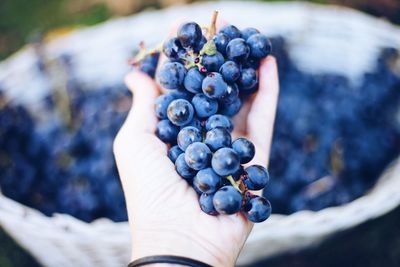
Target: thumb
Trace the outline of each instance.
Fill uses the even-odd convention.
[[[147,75],[139,71],[135,71],[128,74],[125,78],[125,82],[127,86],[133,94],[133,102],[132,107],[126,120],[123,126],[124,131],[134,132],[149,133],[154,133],[156,127],[157,121],[154,106],[155,101],[159,94],[159,89],[156,83]]]
[[[279,90],[279,84],[277,67],[275,57],[270,56],[261,61],[260,72],[260,80],[259,90],[255,97],[248,115],[247,126],[247,131],[249,139],[253,141],[256,147],[256,154],[252,163],[263,165],[268,164],[269,156],[274,124]]]

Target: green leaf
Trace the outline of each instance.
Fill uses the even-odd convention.
[[[204,55],[205,54],[211,56],[216,54],[217,50],[216,46],[213,40],[209,40],[203,47],[200,52],[200,55]]]

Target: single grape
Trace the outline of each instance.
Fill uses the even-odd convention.
[[[179,155],[175,162],[175,168],[179,175],[190,182],[191,182],[192,178],[196,175],[197,172],[193,169],[188,166],[185,160],[185,153],[183,153]]]
[[[200,170],[206,168],[210,165],[211,153],[210,148],[209,150],[208,146],[203,143],[199,142],[196,142],[191,144],[186,148],[185,155],[185,159],[188,166],[195,170]]]
[[[210,72],[203,81],[202,86],[203,93],[208,97],[211,98],[220,98],[224,96],[227,92],[228,85],[227,84],[222,77],[220,73],[214,72]]]
[[[231,39],[226,34],[222,33],[217,33],[213,38],[213,40],[216,46],[218,52],[220,52],[224,57],[226,54],[226,47],[229,42]]]
[[[209,194],[216,192],[219,188],[221,184],[221,177],[214,172],[212,168],[206,168],[199,171],[198,172],[194,178],[193,183],[200,191],[204,193]]]
[[[255,154],[255,147],[253,143],[247,139],[245,138],[238,138],[232,143],[232,147],[235,152],[239,155],[241,164],[245,164],[251,161],[253,158]]]
[[[174,125],[168,120],[166,119],[167,120],[162,120],[157,123],[156,130],[156,134],[159,138],[161,140],[166,143],[175,143],[179,130],[179,128]]]
[[[223,147],[230,147],[231,145],[231,136],[229,132],[229,131],[224,128],[220,127],[216,127],[207,132],[206,135],[204,142],[211,150],[211,151],[215,151]]]
[[[226,103],[222,102],[220,105],[219,113],[226,116],[232,117],[238,113],[239,112],[242,105],[242,103],[239,97],[238,97],[230,103]]]
[[[255,34],[261,33],[256,29],[251,27],[247,28],[246,28],[241,31],[241,37],[245,40],[246,40],[251,36]]]
[[[266,199],[263,197],[258,196],[250,198],[244,206],[244,213],[249,220],[256,223],[262,222],[269,218],[271,214],[272,210],[270,202]]]
[[[188,22],[190,23],[185,23],[181,25],[179,29],[178,28],[177,36],[181,43],[183,47],[188,48],[194,48],[199,45],[200,42],[202,38],[202,32],[200,27],[197,23],[193,22]]]
[[[194,114],[194,110],[193,107],[190,102],[184,99],[176,99],[171,102],[168,107],[167,112],[168,119],[174,124],[178,126],[182,126],[189,123],[193,118]]]
[[[239,95],[239,89],[235,82],[231,84],[228,84],[227,92],[223,97],[219,99],[221,103],[228,104],[235,102]]]
[[[262,166],[258,165],[254,165],[247,167],[245,170],[246,174],[246,178],[244,180],[245,185],[246,185],[249,190],[260,190],[264,188],[267,184],[269,180],[269,174],[266,168]]]
[[[228,44],[226,50],[226,54],[228,59],[233,61],[240,62],[245,62],[248,57],[250,53],[250,48],[247,44],[244,39],[240,38],[235,38],[237,39],[232,39]]]
[[[168,156],[170,160],[171,160],[174,164],[179,155],[183,153],[183,151],[179,148],[180,147],[176,145],[172,147],[171,147],[168,152]]]
[[[237,212],[241,209],[243,199],[241,193],[232,186],[225,186],[221,188],[214,194],[213,201],[214,206],[218,213],[225,214],[233,214]]]
[[[169,58],[174,59],[179,59],[184,56],[184,55],[186,52],[184,48],[182,46],[178,38],[174,37],[167,40],[163,43],[163,51],[165,55]]]
[[[215,72],[219,71],[220,68],[224,62],[224,58],[222,54],[219,52],[217,52],[213,55],[208,55],[206,54],[202,56],[201,64],[206,68],[207,72]]]
[[[227,61],[220,67],[219,71],[224,79],[227,83],[232,83],[236,81],[240,76],[240,68],[238,64],[233,61]]]
[[[188,70],[186,75],[184,79],[184,86],[186,89],[188,91],[192,93],[201,93],[202,91],[202,84],[204,77],[204,75],[199,71],[197,67],[193,67]]]
[[[201,210],[207,214],[212,215],[216,215],[219,213],[214,209],[213,198],[214,194],[204,194],[204,193],[200,195],[199,202]]]
[[[194,116],[192,120],[188,123],[182,126],[181,125],[181,129],[182,129],[189,126],[195,127],[197,129],[201,132],[203,131],[203,128],[202,123],[198,118]]]
[[[161,85],[163,87],[167,89],[178,89],[182,87],[186,73],[186,69],[185,68],[181,63],[177,62],[167,62],[162,65],[158,73],[158,78]]]
[[[228,25],[224,27],[219,31],[219,33],[223,33],[227,35],[230,39],[241,38],[241,33],[239,29],[233,25]]]
[[[224,147],[225,148],[221,148],[215,152],[212,158],[211,163],[212,167],[216,173],[222,176],[228,176],[234,173],[239,169],[240,165],[240,159],[238,155],[234,150],[230,148]]]
[[[242,69],[241,75],[238,81],[239,88],[242,89],[246,90],[251,89],[257,84],[258,80],[256,71],[252,68],[246,68]]]
[[[184,151],[185,151],[187,147],[191,144],[195,142],[201,142],[202,140],[202,138],[201,131],[200,131],[196,128],[192,126],[188,126],[183,128],[179,131],[177,138],[177,143],[180,149]]]
[[[224,115],[216,114],[208,118],[205,125],[206,130],[209,131],[214,128],[219,127],[225,128],[226,129],[230,132],[232,132],[233,128],[233,125],[230,119]]]
[[[256,58],[262,58],[267,56],[271,53],[272,47],[270,40],[264,35],[262,34],[254,34],[247,39],[247,44],[249,45],[250,49],[250,53],[251,57]]]
[[[197,116],[202,118],[206,118],[216,113],[218,109],[218,101],[214,99],[208,98],[206,95],[202,94],[198,94],[194,96],[192,100],[192,104],[196,112]]]
[[[172,101],[176,99],[176,97],[174,94],[170,93],[165,93],[167,94],[163,94],[158,97],[157,98],[155,102],[155,110],[156,116],[160,119],[167,119],[167,112],[168,106]]]

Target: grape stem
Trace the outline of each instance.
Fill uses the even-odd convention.
[[[241,189],[240,188],[241,180],[240,180],[236,182],[232,176],[230,175],[225,178],[230,182],[232,186],[240,192],[243,193]]]
[[[218,13],[219,12],[215,10],[213,13],[213,14],[210,27],[209,32],[208,40],[211,40],[215,34],[216,32],[216,24]]]

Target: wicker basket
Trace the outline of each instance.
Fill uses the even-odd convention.
[[[334,72],[345,75],[354,81],[363,73],[373,67],[380,48],[386,46],[400,47],[400,29],[386,22],[346,8],[318,6],[301,3],[291,4],[268,4],[252,2],[223,2],[221,3],[206,3],[177,7],[159,11],[149,11],[127,18],[113,20],[97,26],[76,31],[65,37],[52,41],[47,47],[50,57],[57,57],[66,52],[74,56],[77,75],[82,82],[95,85],[108,85],[119,84],[127,70],[126,61],[133,46],[144,39],[150,44],[158,42],[168,30],[168,25],[183,15],[190,14],[192,20],[207,23],[209,15],[217,8],[225,19],[241,27],[252,26],[265,30],[268,35],[283,34],[288,38],[291,56],[302,70],[313,72]],[[130,257],[130,248],[129,229],[127,223],[115,223],[107,219],[100,219],[88,224],[67,215],[59,214],[49,217],[5,197],[0,194],[0,225],[19,243],[25,248],[44,266],[69,266],[73,267],[88,266],[125,266]],[[316,244],[328,236],[338,231],[350,228],[367,220],[378,217],[400,205],[400,163],[394,163],[380,179],[374,188],[366,195],[346,205],[330,208],[317,212],[302,211],[289,216],[272,215],[266,223],[256,225],[245,246],[237,264],[246,264],[275,254]],[[39,107],[43,96],[49,88],[44,80],[33,71],[34,58],[32,48],[27,48],[0,64],[0,81],[8,97],[16,101],[22,102],[33,109]]]

